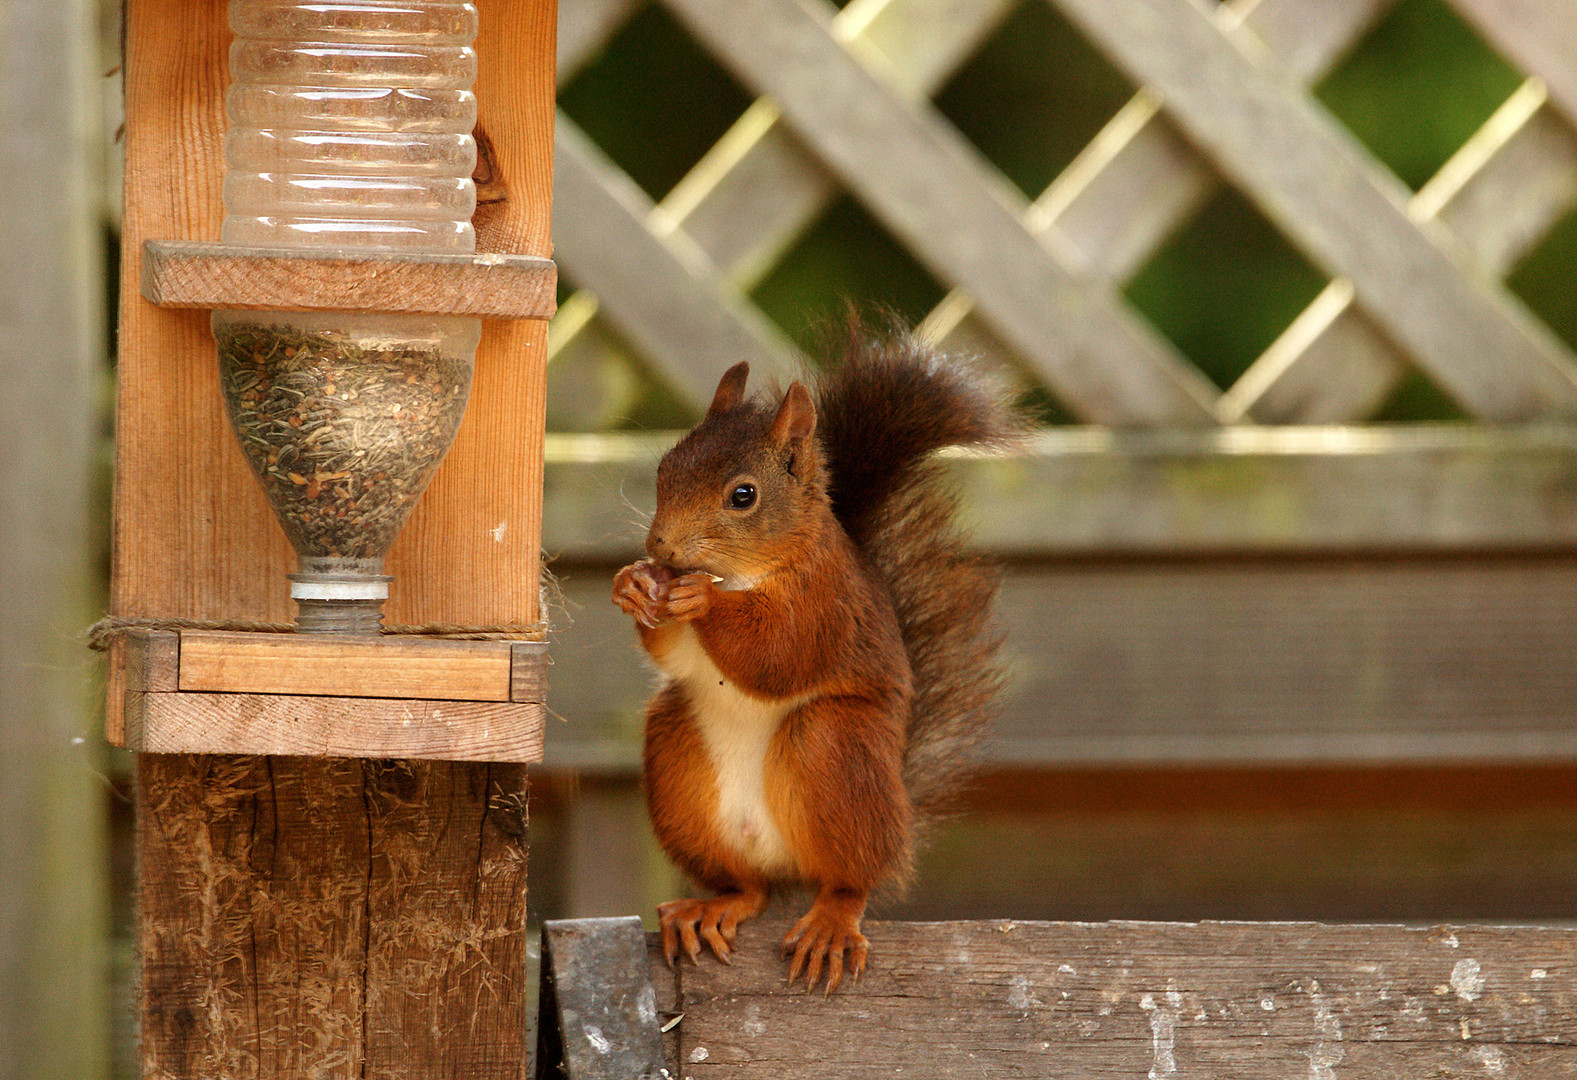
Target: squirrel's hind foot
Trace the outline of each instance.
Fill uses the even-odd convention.
[[[766,894],[763,890],[747,889],[707,899],[681,899],[660,904],[657,909],[665,958],[670,968],[677,962],[681,947],[692,963],[699,963],[703,940],[720,961],[731,963],[732,946],[739,922],[758,915],[766,906]]]
[[[791,986],[804,972],[807,990],[813,989],[820,979],[824,962],[827,969],[825,993],[829,994],[841,984],[846,970],[856,982],[863,973],[868,953],[868,942],[859,929],[866,903],[866,895],[862,893],[823,889],[807,914],[799,920],[782,942],[784,956],[792,955],[788,979]]]

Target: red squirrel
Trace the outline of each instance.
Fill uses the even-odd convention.
[[[1000,677],[988,615],[998,575],[963,551],[932,452],[946,446],[1005,447],[1024,431],[1023,420],[981,374],[899,332],[873,340],[857,327],[811,389],[796,381],[775,402],[746,397],[747,363],[724,373],[704,419],[661,459],[645,558],[618,572],[612,599],[635,619],[642,645],[664,679],[646,711],[644,770],[649,812],[656,836],[671,859],[715,896],[666,902],[658,910],[665,957],[699,959],[702,943],[728,962],[738,923],[762,912],[774,888],[808,885],[817,889],[813,904],[783,940],[791,984],[802,974],[814,988],[826,963],[827,993],[864,971],[869,950],[860,923],[873,889],[902,884],[910,874],[916,825],[942,808],[966,778],[968,753],[988,719]]]

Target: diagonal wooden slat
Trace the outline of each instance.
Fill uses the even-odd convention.
[[[796,366],[796,351],[759,312],[718,281],[704,254],[679,233],[661,234],[652,227],[652,205],[643,192],[604,157],[565,115],[557,116],[555,145],[554,226],[558,245],[555,256],[570,276],[599,294],[621,296],[622,305],[605,313],[620,333],[657,362],[688,403],[699,410],[710,400],[718,374],[740,359],[749,360],[762,376],[791,376]]]
[[[1577,124],[1577,7],[1568,0],[1451,0],[1454,6],[1515,63],[1528,73],[1543,79],[1548,86],[1552,100],[1570,122]]]
[[[695,167],[658,205],[663,216],[684,230],[726,279],[743,291],[759,280],[839,193],[837,182],[781,121],[775,105],[758,99]],[[886,58],[895,77],[918,94],[932,91],[1012,7],[1014,0],[853,0],[833,20],[840,39],[859,40]],[[568,366],[588,371],[622,351],[595,314],[605,305],[584,288],[564,302],[549,339],[548,356],[555,372]],[[583,62],[585,55],[618,29],[632,4],[629,0],[576,0],[572,45],[565,45],[561,27],[560,65]],[[620,297],[605,298],[617,310]]]
[[[1416,220],[1436,220],[1450,228],[1487,271],[1501,277],[1577,200],[1577,132],[1550,108],[1542,80],[1527,80],[1409,202],[1409,214]],[[1247,417],[1262,423],[1317,423],[1346,421],[1370,415],[1391,393],[1408,369],[1408,361],[1356,306],[1351,283],[1337,278],[1223,396],[1222,407],[1229,421]]]
[[[1406,217],[1407,191],[1307,97],[1269,71],[1259,42],[1243,34],[1225,35],[1205,11],[1183,0],[1056,0],[1075,22],[1137,79],[1159,90],[1174,117],[1266,211],[1282,230],[1332,272],[1350,277],[1360,303],[1454,396],[1479,417],[1498,420],[1577,415],[1577,372],[1566,349],[1502,288],[1478,278],[1443,231],[1418,227]]]
[[[1097,423],[1213,423],[1214,388],[1150,329],[1129,314],[1104,288],[1070,271],[1078,256],[1069,249],[1058,258],[1022,227],[1023,200],[985,166],[955,131],[925,108],[904,100],[833,40],[826,23],[810,8],[782,0],[668,0],[668,6],[750,86],[773,97],[800,134],[863,202],[937,274],[974,293],[981,312],[1074,410]]]
[[[1085,255],[1092,271],[1113,281],[1127,281],[1170,234],[1208,198],[1221,181],[1218,171],[1177,131],[1154,94],[1141,89],[1036,201],[1025,223],[1034,233],[1057,230]],[[1229,0],[1224,8],[1255,33],[1295,79],[1306,84],[1319,78],[1396,0]],[[973,304],[967,294],[953,293],[927,319],[926,332],[948,347],[988,353],[999,351],[986,327],[972,316]]]

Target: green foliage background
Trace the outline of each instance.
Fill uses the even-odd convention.
[[[1522,78],[1441,0],[1400,0],[1315,89],[1317,98],[1411,189],[1420,187],[1515,89]],[[1146,263],[1124,289],[1128,301],[1220,386],[1228,386],[1323,287],[1327,275],[1300,255],[1237,190],[1225,186]],[[1043,0],[1026,0],[934,96],[934,104],[1026,197],[1035,198],[1127,100],[1135,88]],[[562,109],[655,199],[661,199],[749,105],[750,95],[707,55],[659,5],[644,8],[560,94]],[[752,297],[790,336],[808,348],[817,322],[837,316],[850,301],[862,309],[889,308],[917,322],[946,291],[855,200],[838,200],[753,290]],[[1577,347],[1577,301],[1569,281],[1577,246],[1577,214],[1571,214],[1512,271],[1508,285],[1567,342]],[[1406,381],[1376,420],[1459,420],[1460,409],[1417,374]],[[682,426],[687,417],[648,373],[643,401],[623,420],[624,426]],[[1053,419],[1065,419],[1050,400],[1044,403]]]

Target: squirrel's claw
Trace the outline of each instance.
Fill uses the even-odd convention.
[[[820,980],[824,965],[827,977],[824,993],[829,994],[840,986],[846,972],[857,982],[864,971],[869,949],[868,942],[859,929],[863,898],[857,904],[839,902],[827,903],[819,899],[783,940],[782,947],[785,956],[792,956],[787,983],[791,985],[804,973],[806,990],[813,989]]]
[[[708,899],[681,899],[658,905],[658,911],[664,955],[670,967],[677,963],[681,948],[693,963],[699,963],[703,942],[724,963],[732,963],[732,946],[739,921],[757,915],[766,904],[765,892],[748,889]]]

